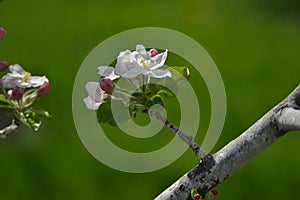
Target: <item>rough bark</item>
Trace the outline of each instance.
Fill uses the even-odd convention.
[[[188,199],[192,199],[190,193],[194,187],[203,196],[211,189],[226,179],[250,161],[257,155],[272,144],[278,139],[289,131],[300,130],[300,84],[290,95],[267,113],[247,130],[216,153],[205,156],[199,164],[180,178],[168,188],[155,198],[157,200],[173,200],[177,199],[181,200]]]

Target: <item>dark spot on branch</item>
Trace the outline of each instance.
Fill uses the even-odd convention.
[[[181,184],[179,188],[179,189],[182,193],[185,189],[185,186]]]
[[[170,127],[170,122],[167,120],[165,120],[165,125]]]
[[[191,179],[192,179],[196,176],[200,174],[205,172],[209,172],[210,169],[214,166],[215,162],[214,157],[213,159],[212,155],[209,154],[207,155],[203,158],[201,163],[200,163],[191,171],[186,175]]]
[[[295,98],[295,104],[300,107],[300,94],[297,94]]]
[[[243,140],[242,144],[241,145],[241,149],[243,150],[247,148],[249,142],[247,141],[249,140]]]
[[[204,185],[204,186],[198,188],[197,190],[199,193],[203,198],[204,200],[205,198],[205,196],[209,189],[208,186]]]

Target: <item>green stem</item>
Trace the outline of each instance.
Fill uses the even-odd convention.
[[[1,108],[14,109],[14,107],[10,105],[0,105],[0,109]]]
[[[145,92],[145,77],[146,76],[142,75],[142,91]]]
[[[146,87],[146,91],[148,91],[149,87],[149,85],[151,77],[149,76],[147,76]]]

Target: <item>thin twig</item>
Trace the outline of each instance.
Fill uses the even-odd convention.
[[[194,140],[194,137],[188,135],[177,127],[171,122],[166,118],[161,115],[158,111],[153,111],[149,110],[149,112],[148,112],[150,116],[154,116],[157,119],[163,122],[165,125],[167,127],[184,142],[188,144],[189,146],[197,156],[201,159],[208,155]]]
[[[15,119],[13,119],[11,124],[4,128],[0,130],[0,138],[4,139],[8,136],[7,135],[15,131],[19,128],[19,126],[16,122]]]

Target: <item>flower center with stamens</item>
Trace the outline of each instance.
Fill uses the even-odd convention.
[[[22,81],[25,82],[27,82],[29,78],[31,75],[31,73],[24,71],[23,73],[22,71],[23,77]]]
[[[149,63],[143,59],[140,61],[140,63],[144,69],[149,70],[150,68]]]

